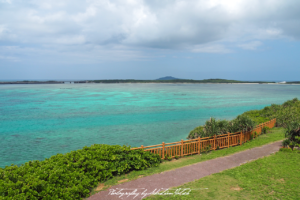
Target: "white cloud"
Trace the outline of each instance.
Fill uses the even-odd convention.
[[[284,1],[274,0],[263,1],[259,0],[232,0],[228,1],[214,0],[192,0],[188,1],[180,0],[153,0],[149,1],[143,0],[88,0],[84,1],[72,0],[61,1],[57,0],[30,0],[26,1],[16,0],[0,0],[0,44],[16,44],[20,46],[32,46],[32,48],[41,49],[51,46],[51,51],[66,49],[69,53],[81,51],[84,55],[88,50],[87,46],[95,48],[102,49],[101,52],[119,51],[123,52],[127,50],[137,52],[147,48],[163,49],[188,50],[194,52],[225,53],[231,52],[229,45],[233,46],[237,45],[242,48],[253,50],[259,47],[265,39],[291,38],[300,40],[300,1],[288,0]],[[248,43],[242,41],[253,41]]]
[[[15,62],[18,62],[19,60],[17,57],[7,56],[0,55],[0,60],[7,60]]]
[[[211,53],[228,53],[232,52],[231,50],[227,48],[223,45],[215,44],[207,44],[203,45],[197,45],[192,48],[193,53],[194,52]]]
[[[248,50],[255,50],[260,46],[262,45],[262,42],[258,41],[254,41],[247,43],[239,44],[238,47]]]
[[[6,3],[11,4],[12,0],[0,0],[0,3]]]
[[[84,44],[86,41],[85,37],[81,35],[78,36],[64,37],[57,38],[57,39],[53,41],[55,43],[69,45]]]

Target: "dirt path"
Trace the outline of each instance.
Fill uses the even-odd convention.
[[[102,191],[88,198],[88,200],[111,200],[124,199],[128,200],[133,199],[137,200],[149,195],[145,194],[161,190],[159,191],[163,191],[169,188],[179,186],[185,183],[190,182],[215,173],[238,166],[249,161],[253,160],[269,155],[274,152],[278,151],[281,145],[281,141],[279,141],[274,143],[251,149],[237,153],[224,157],[222,157],[202,162],[169,171],[156,174],[120,184],[112,187],[105,191]],[[131,195],[127,194],[131,193]]]

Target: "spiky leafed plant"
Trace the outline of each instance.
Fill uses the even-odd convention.
[[[214,118],[210,118],[210,120],[207,120],[205,123],[204,127],[204,131],[205,131],[207,135],[211,136],[217,134],[218,130],[218,125],[217,127],[216,119]]]
[[[231,127],[229,128],[231,132],[244,131],[244,132],[246,131],[250,131],[254,128],[255,124],[255,122],[249,117],[244,115],[240,115],[230,123]]]
[[[230,123],[226,120],[217,120],[214,118],[209,119],[211,120],[206,121],[205,125],[203,126],[203,130],[206,136],[206,137],[215,135],[219,135],[228,133],[229,129],[228,130],[229,124]]]
[[[208,120],[205,122],[204,129],[203,129],[206,136],[207,137],[215,135],[218,135],[219,131],[218,123],[216,119],[214,118],[210,118],[210,120]]]
[[[198,137],[210,137],[216,135],[224,134],[228,133],[229,129],[228,130],[229,122],[226,120],[218,120],[218,122],[215,118],[211,118],[211,119],[206,121],[205,124],[205,125],[197,127],[189,133],[188,137],[186,138],[190,139],[194,139]]]
[[[298,136],[300,136],[300,123],[298,122],[294,122],[296,121],[289,123],[287,126],[286,132],[285,133],[285,137],[286,137],[291,141],[295,141],[295,138]]]
[[[219,122],[218,120],[219,134],[227,134],[229,131],[229,124],[230,122],[226,120],[220,120]]]

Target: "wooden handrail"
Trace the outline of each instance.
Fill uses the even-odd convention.
[[[135,150],[140,149],[144,151],[150,151],[151,153],[155,153],[160,155],[163,160],[167,156],[171,157],[188,155],[195,154],[200,154],[203,150],[205,151],[209,148],[211,148],[207,150],[215,150],[219,148],[228,148],[231,146],[241,145],[245,142],[249,141],[251,137],[255,132],[260,135],[263,127],[269,127],[273,128],[276,123],[276,118],[266,122],[258,125],[250,131],[244,132],[241,131],[233,133],[229,133],[220,135],[213,135],[215,136],[201,138],[199,137],[195,139],[186,140],[182,140],[177,142],[168,143],[164,143],[156,145],[146,146],[141,145],[141,147],[131,148],[131,150]]]

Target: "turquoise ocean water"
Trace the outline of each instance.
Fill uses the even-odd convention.
[[[210,117],[216,117],[220,119],[232,119],[243,112],[254,109],[260,109],[273,103],[280,104],[285,101],[296,97],[300,98],[300,85],[272,85],[258,84],[254,85],[234,84],[71,84],[57,84],[53,85],[0,85],[0,167],[12,164],[21,164],[30,160],[42,160],[58,153],[64,153],[97,143],[113,144],[137,146],[158,144],[162,142],[174,142],[185,138],[194,127],[201,125]]]

